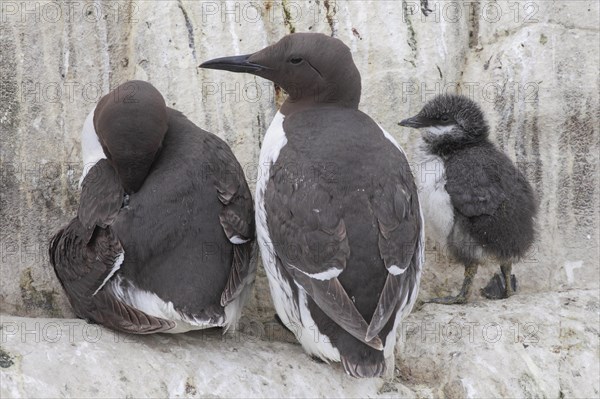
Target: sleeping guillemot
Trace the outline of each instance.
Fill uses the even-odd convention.
[[[174,333],[211,327],[235,328],[252,285],[255,273],[255,231],[253,203],[242,169],[227,144],[216,136],[197,127],[180,112],[167,107],[161,93],[148,82],[129,80],[102,98],[86,119],[82,133],[82,152],[84,163],[79,208],[76,217],[53,237],[49,249],[51,262],[77,316],[119,331],[143,334],[158,332]]]
[[[513,263],[524,256],[533,243],[535,235],[534,221],[537,211],[537,201],[532,188],[526,179],[507,156],[496,148],[488,138],[489,128],[482,112],[476,103],[464,96],[454,95],[441,95],[430,100],[416,116],[400,121],[400,125],[420,129],[422,133],[422,142],[419,163],[429,171],[436,169],[436,178],[423,171],[421,197],[426,220],[432,231],[432,236],[466,267],[461,292],[456,296],[436,298],[430,302],[449,304],[465,303],[471,294],[471,286],[479,264],[490,258],[499,261],[501,270],[481,292],[491,300],[510,297],[516,289],[516,278],[511,273]]]
[[[275,307],[280,319],[296,336],[308,353],[325,361],[341,361],[346,372],[355,377],[380,377],[386,370],[385,359],[392,359],[398,323],[412,308],[417,296],[423,258],[423,224],[416,187],[404,152],[391,136],[367,115],[358,110],[361,91],[361,79],[348,47],[339,40],[322,34],[298,33],[286,36],[277,43],[253,54],[221,58],[205,62],[200,67],[250,73],[272,80],[290,94],[268,129],[261,149],[256,194],[257,236]]]

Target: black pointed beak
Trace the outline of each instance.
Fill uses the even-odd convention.
[[[272,69],[265,66],[250,62],[249,59],[253,54],[246,54],[246,55],[223,57],[210,60],[203,63],[198,67],[209,69],[224,70],[234,72],[239,72],[252,73]]]
[[[416,128],[421,128],[426,126],[426,125],[418,116],[416,116],[402,120],[399,124],[401,126]]]

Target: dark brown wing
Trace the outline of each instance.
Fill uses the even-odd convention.
[[[94,312],[95,320],[105,326],[120,331],[136,334],[146,334],[162,332],[166,332],[176,327],[175,322],[160,318],[151,316],[124,303],[118,300],[112,295],[102,290],[94,297],[97,310]]]
[[[50,245],[50,260],[59,279],[78,317],[84,318],[114,329],[125,332],[143,334],[170,330],[176,326],[173,322],[150,316],[121,302],[102,288],[106,282],[118,268],[119,263],[124,255],[123,249],[119,241],[109,228],[96,228],[90,240],[86,244],[87,229],[80,223],[79,219],[75,218],[68,225],[54,236]]]
[[[375,337],[387,323],[398,306],[404,307],[409,301],[415,288],[416,275],[420,268],[420,232],[422,228],[419,207],[418,198],[407,193],[417,192],[399,184],[389,184],[381,190],[381,195],[374,200],[374,210],[377,217],[379,229],[379,248],[380,254],[389,273],[387,278],[377,306],[368,328],[367,339]]]
[[[122,206],[124,197],[124,191],[117,174],[107,159],[102,159],[93,166],[83,180],[78,213],[78,217],[81,223],[85,228],[85,238],[88,242],[97,226],[103,228],[112,224]]]
[[[85,243],[86,228],[75,217],[66,227],[58,232],[53,238],[50,245],[50,260],[60,281],[67,292],[75,309],[90,307],[93,301],[92,296],[110,274],[119,257],[124,251],[118,239],[107,229],[98,229],[89,242]]]
[[[221,296],[220,305],[225,306],[236,298],[248,284],[252,284],[254,280],[256,268],[256,244],[254,240],[253,241],[239,245],[234,245],[233,249],[234,253],[232,266],[226,286]]]
[[[219,215],[220,222],[227,237],[233,244],[233,261],[229,277],[221,298],[221,306],[225,306],[236,298],[248,284],[252,284],[256,270],[254,204],[247,184],[241,168],[236,168],[232,173],[224,173],[215,183],[219,200],[224,206]],[[224,147],[220,154],[220,160],[229,162],[229,167],[238,166],[237,161],[229,149]]]
[[[148,315],[121,302],[102,288],[119,268],[125,255],[122,245],[110,227],[117,216],[123,202],[124,191],[114,170],[106,159],[99,161],[89,172],[83,180],[78,216],[54,236],[50,245],[50,259],[56,273],[77,315],[108,327],[124,332],[141,334],[165,331],[175,328],[175,323]]]
[[[366,340],[368,325],[343,287],[337,277],[345,268],[350,253],[344,220],[340,217],[338,208],[325,187],[305,181],[290,181],[285,168],[275,165],[272,170],[272,176],[266,189],[265,202],[268,218],[269,231],[276,253],[282,264],[325,314],[346,331],[362,342],[379,350],[383,348],[380,338],[376,337],[371,340]]]
[[[302,286],[323,312],[350,334],[366,344],[378,350],[383,350],[383,344],[381,339],[377,336],[365,339],[368,334],[368,328],[369,326],[357,309],[338,279],[334,278],[326,280],[322,280],[311,278],[299,271],[293,272],[294,280]]]

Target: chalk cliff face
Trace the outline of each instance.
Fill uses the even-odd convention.
[[[252,188],[255,182],[259,150],[264,133],[284,95],[269,82],[255,77],[196,68],[204,60],[220,56],[252,52],[274,42],[287,33],[311,31],[332,34],[346,42],[363,77],[361,109],[370,115],[403,145],[410,159],[417,144],[417,132],[397,126],[400,120],[417,112],[433,94],[447,91],[468,94],[482,105],[492,128],[492,139],[518,164],[531,181],[540,199],[538,238],[530,254],[514,268],[525,300],[506,303],[505,312],[513,317],[539,311],[535,304],[544,302],[549,313],[558,292],[573,292],[574,298],[596,289],[595,299],[584,299],[597,304],[599,281],[599,93],[599,5],[597,1],[444,2],[440,1],[298,1],[230,2],[180,1],[56,2],[2,2],[0,13],[0,164],[0,311],[5,314],[30,317],[73,317],[72,312],[48,262],[47,243],[52,234],[75,214],[78,201],[78,181],[82,168],[79,135],[85,117],[102,95],[128,79],[147,79],[163,93],[168,105],[185,113],[195,123],[227,140],[244,167]],[[455,292],[462,278],[462,267],[448,260],[444,249],[429,240],[420,299]],[[264,272],[260,269],[253,300],[245,314],[262,324],[273,314]],[[414,340],[405,342],[407,356],[418,353],[439,365],[441,352]],[[461,396],[461,392],[518,395],[513,390],[469,391],[469,383],[459,386],[449,379],[447,396]],[[448,316],[447,308],[426,307],[412,315]],[[475,286],[483,287],[497,267],[481,268]],[[571,316],[567,307],[557,318],[538,317],[541,324],[551,326]],[[416,180],[432,172],[413,164]],[[540,367],[549,360],[541,355],[528,360]],[[556,397],[556,389],[539,391]],[[575,356],[570,349],[559,356]],[[513,357],[510,346],[502,351]],[[588,327],[598,333],[597,324]],[[476,310],[474,321],[482,314]]]

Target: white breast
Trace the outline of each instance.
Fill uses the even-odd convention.
[[[445,246],[452,229],[454,222],[454,213],[450,198],[445,188],[446,178],[444,163],[440,157],[428,153],[421,145],[415,153],[415,159],[418,164],[418,172],[416,178],[416,182],[419,188],[420,196],[422,203],[422,207],[427,225],[428,235],[435,240],[436,244]]]
[[[79,185],[81,186],[84,178],[92,167],[100,160],[106,158],[106,157],[103,151],[93,124],[93,119],[95,108],[88,114],[84,124],[81,135],[81,155],[83,159],[83,170]]]

